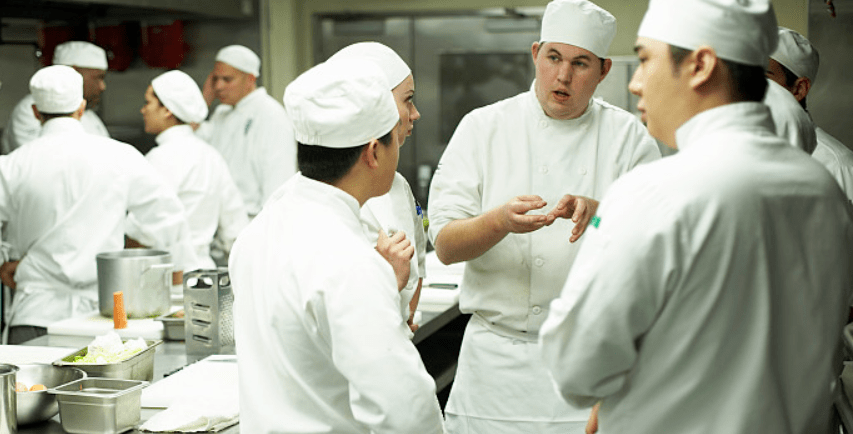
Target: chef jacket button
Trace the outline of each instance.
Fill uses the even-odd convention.
[[[534,264],[538,267],[542,267],[544,263],[544,260],[540,258],[536,258],[534,261]]]
[[[579,171],[580,174],[582,175],[586,175],[587,173],[587,169],[585,167],[581,167]]]
[[[539,171],[541,174],[545,174],[548,173],[548,167],[544,165],[543,165],[539,167]]]
[[[548,124],[549,123],[545,120],[540,120],[539,124],[540,128],[547,128]]]
[[[531,310],[531,312],[535,315],[539,315],[542,311],[541,307],[539,306],[533,306]]]

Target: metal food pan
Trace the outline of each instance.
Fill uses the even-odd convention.
[[[185,316],[178,317],[174,316],[179,313],[184,314],[183,309],[160,317],[155,319],[163,323],[164,331],[164,339],[172,341],[183,341],[185,338]]]
[[[57,366],[69,366],[81,369],[86,372],[89,377],[100,377],[144,381],[153,381],[155,347],[163,343],[163,340],[146,340],[147,348],[125,360],[118,362],[98,364],[73,362],[74,358],[78,356],[85,356],[88,352],[88,348],[85,347],[52,363]]]
[[[64,431],[74,434],[117,434],[134,428],[141,420],[141,391],[149,382],[109,378],[94,378],[90,377],[72,382],[49,390],[49,393],[56,395],[59,405],[60,421]]]

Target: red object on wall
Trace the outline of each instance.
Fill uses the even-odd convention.
[[[155,25],[142,23],[141,30],[141,37],[140,56],[147,65],[153,68],[158,68],[175,69],[180,67],[185,57],[189,50],[189,46],[184,42],[183,33],[183,21],[177,20],[169,24],[161,25]]]
[[[40,59],[41,66],[52,66],[53,56],[56,46],[64,42],[76,39],[80,30],[72,26],[56,26],[40,25],[38,29],[37,41],[42,53]]]
[[[133,58],[133,51],[129,42],[128,29],[125,24],[117,24],[119,25],[101,26],[97,27],[90,31],[90,38],[91,42],[105,49],[107,53],[108,64],[109,70],[116,71],[124,71],[131,65]]]

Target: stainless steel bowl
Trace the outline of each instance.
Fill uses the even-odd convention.
[[[47,389],[55,388],[80,379],[86,378],[86,373],[79,369],[71,367],[60,367],[48,364],[22,364],[17,365],[20,369],[17,373],[16,381],[31,387],[35,384],[43,384]],[[25,425],[45,421],[56,415],[59,411],[56,395],[49,394],[45,389],[40,391],[17,392],[17,419],[18,425]]]

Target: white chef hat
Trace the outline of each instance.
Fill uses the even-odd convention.
[[[77,66],[77,67],[97,69],[106,71],[108,67],[107,55],[104,49],[94,44],[84,41],[69,41],[56,46],[53,57],[53,64],[58,65]]]
[[[384,73],[389,83],[389,88],[393,89],[411,74],[411,69],[395,51],[385,45],[378,42],[358,42],[350,45],[340,50],[331,56],[327,61],[333,61],[345,58],[361,58],[374,62]]]
[[[779,43],[776,51],[771,54],[770,58],[777,61],[799,77],[805,76],[814,83],[818,71],[819,63],[819,53],[807,39],[796,31],[780,26],[778,30]]]
[[[650,0],[649,6],[638,31],[638,36],[650,38],[676,46],[692,50],[704,45],[712,47],[719,58],[748,65],[767,66],[769,54],[775,50],[777,43],[777,22],[770,0]]]
[[[187,74],[178,70],[173,70],[164,73],[153,79],[151,84],[156,95],[163,105],[168,109],[180,120],[186,123],[200,123],[207,117],[208,108],[203,96],[196,82]]]
[[[29,87],[36,106],[39,112],[50,114],[61,114],[72,113],[78,109],[83,101],[83,77],[71,67],[63,65],[55,65],[42,68],[36,72],[30,80]]]
[[[259,77],[260,73],[260,68],[261,62],[259,57],[250,49],[244,46],[238,45],[230,45],[219,50],[216,56],[215,60],[228,64],[241,71]]]
[[[287,86],[284,95],[284,105],[293,126],[295,138],[300,143],[331,148],[350,148],[366,144],[372,139],[380,138],[392,130],[400,120],[392,92],[388,89],[387,79],[379,67],[371,61],[360,59],[340,59],[334,62],[324,62],[303,73]]]
[[[546,7],[542,22],[540,41],[570,44],[587,50],[601,58],[605,58],[616,32],[616,19],[607,11],[586,0],[552,0]]]

